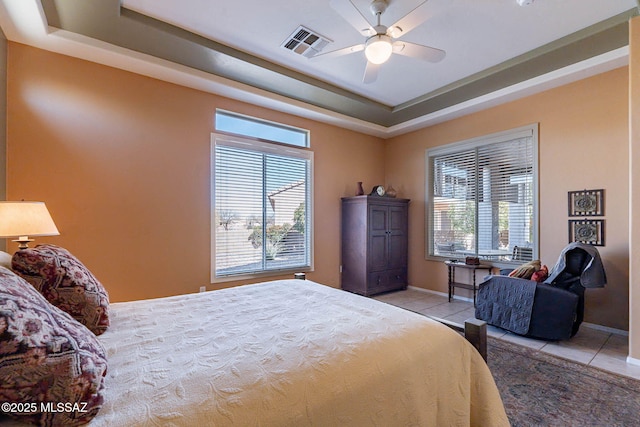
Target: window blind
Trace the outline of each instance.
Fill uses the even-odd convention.
[[[214,278],[234,277],[272,271],[282,271],[308,268],[311,264],[311,185],[312,153],[308,151],[275,145],[247,139],[218,136],[214,139],[213,208],[215,217],[212,224],[214,245]]]
[[[428,256],[442,256],[454,258],[473,256],[489,260],[514,261],[531,260],[536,250],[535,208],[537,201],[535,197],[536,167],[536,145],[533,130],[491,136],[427,151],[429,220],[427,228],[428,238]]]

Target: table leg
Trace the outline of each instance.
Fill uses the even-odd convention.
[[[448,300],[450,303],[453,293],[453,288],[452,284],[454,280],[454,269],[452,266],[448,266]]]
[[[475,268],[472,272],[473,280],[472,279],[473,287],[473,299],[474,309],[476,306],[476,289],[477,291],[476,282],[476,272]]]

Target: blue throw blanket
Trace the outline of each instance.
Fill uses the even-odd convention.
[[[523,335],[528,334],[537,282],[503,276],[489,276],[479,287],[476,305],[476,318],[483,320],[492,325]]]

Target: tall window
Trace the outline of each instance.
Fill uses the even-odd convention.
[[[506,262],[520,263],[537,257],[537,125],[527,127],[427,150],[426,156],[427,166],[427,256],[438,256],[452,258],[463,258],[467,256],[477,256],[482,259]]]
[[[213,134],[212,139],[213,173],[212,198],[213,202],[212,213],[212,280],[236,279],[245,276],[308,269],[312,263],[312,220],[311,216],[312,172],[313,155],[312,151],[247,138]]]

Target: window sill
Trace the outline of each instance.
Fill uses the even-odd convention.
[[[530,261],[525,260],[519,261],[499,261],[479,258],[482,264],[486,264],[498,269],[504,269],[515,268]],[[464,258],[456,257],[452,257],[432,255],[428,255],[424,259],[428,261],[439,262],[444,262],[450,260],[456,260],[464,263]]]
[[[308,267],[303,267],[279,270],[275,270],[271,271],[256,273],[252,273],[233,275],[217,277],[212,277],[211,282],[212,284],[217,283],[223,283],[227,282],[249,280],[266,278],[290,275],[292,279],[294,273],[302,272],[306,273],[314,271],[313,267],[306,266]]]

